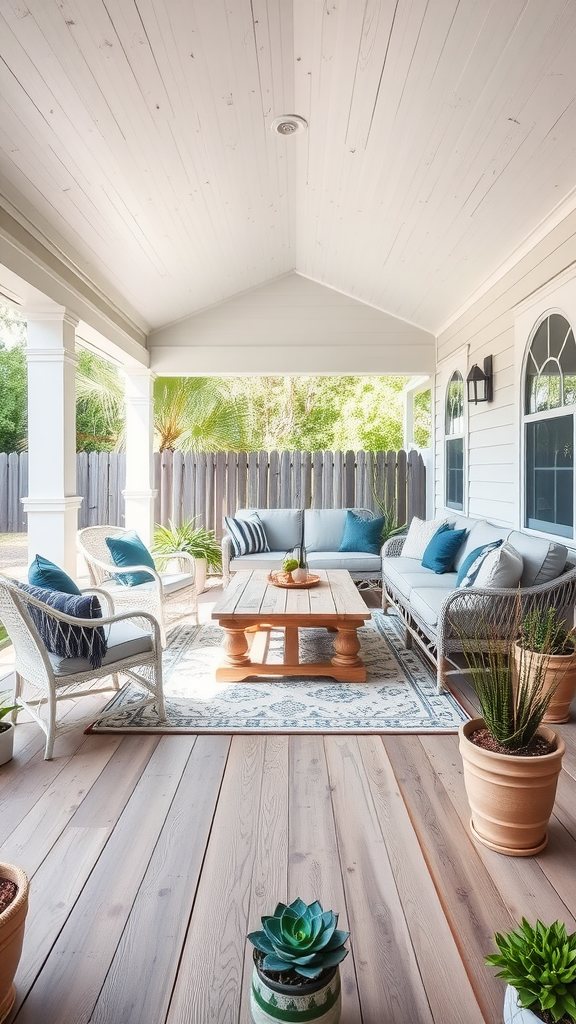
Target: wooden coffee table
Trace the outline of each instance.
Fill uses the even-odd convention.
[[[309,589],[285,589],[276,587],[269,582],[267,573],[259,571],[238,571],[213,609],[212,617],[226,629],[223,643],[224,659],[216,673],[217,681],[240,681],[252,676],[264,675],[303,676],[309,675],[328,676],[343,682],[361,682],[366,680],[366,669],[359,655],[360,645],[356,630],[370,617],[370,612],[346,570],[317,570],[321,580],[318,585]],[[299,663],[298,629],[323,627],[334,633],[335,656],[328,662]],[[266,662],[271,628],[283,628],[285,633],[284,662],[279,664]]]

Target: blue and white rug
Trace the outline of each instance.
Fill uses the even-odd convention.
[[[356,733],[455,732],[468,717],[452,695],[435,693],[435,675],[416,651],[405,649],[400,624],[396,617],[373,611],[371,621],[358,631],[361,644],[361,656],[367,666],[367,681],[363,683],[342,683],[320,677],[285,678],[274,677],[219,684],[214,679],[215,669],[222,657],[220,645],[223,631],[218,625],[181,626],[172,631],[168,648],[164,654],[164,686],[168,722],[159,726],[153,702],[132,711],[129,704],[142,692],[130,682],[117,693],[105,710],[117,709],[117,716],[94,722],[88,732],[136,731],[141,732],[175,732]],[[300,630],[300,658],[309,662],[329,660],[333,653],[333,635],[322,629]],[[282,658],[283,632],[273,630],[268,660],[280,662]]]

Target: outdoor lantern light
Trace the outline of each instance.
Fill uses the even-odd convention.
[[[484,359],[483,370],[475,363],[467,376],[467,395],[469,403],[477,404],[483,402],[488,402],[492,401],[492,356],[489,356]]]

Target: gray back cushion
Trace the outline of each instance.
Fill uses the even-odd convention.
[[[493,525],[484,520],[468,520],[468,524],[473,523],[463,545],[460,549],[454,563],[456,570],[458,570],[469,553],[477,548],[481,547],[496,540],[503,540],[507,539],[510,533],[510,527],[502,527]],[[456,529],[462,528],[457,522]]]
[[[567,546],[540,538],[531,536],[518,531],[514,531],[509,534],[508,540],[522,557],[524,566],[520,583],[521,587],[529,587],[551,581],[557,578],[563,571],[568,554]]]
[[[343,537],[345,521],[348,509],[306,509],[304,513],[304,542],[307,552],[318,551],[328,551],[337,552]],[[352,509],[361,518],[372,518],[372,514],[368,510],[358,509]]]
[[[236,518],[245,519],[256,512],[263,526],[270,551],[279,551],[286,552],[301,544],[302,532],[302,510],[298,509],[239,509],[236,514]]]

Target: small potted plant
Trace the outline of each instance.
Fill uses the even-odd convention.
[[[282,565],[283,572],[286,574],[287,578],[286,582],[291,583],[295,582],[293,575],[293,572],[298,569],[299,565],[298,559],[290,556],[284,558]]]
[[[0,694],[0,766],[12,759],[13,753],[14,727],[12,723],[5,720],[6,716],[17,709],[17,705],[10,704],[8,700],[8,690],[4,694]]]
[[[11,864],[0,863],[0,1022],[4,1021],[10,1012],[15,999],[14,979],[21,955],[28,904],[29,881],[23,870]]]
[[[519,638],[515,646],[514,656],[517,671],[532,674],[541,669],[543,677],[543,691],[553,690],[551,699],[543,719],[543,723],[563,723],[568,721],[570,716],[570,707],[576,691],[576,636],[573,629],[568,629],[555,607],[543,608],[537,607],[527,614],[521,624]]]
[[[188,520],[180,526],[176,526],[169,520],[169,527],[156,526],[154,534],[153,555],[167,562],[180,550],[194,556],[196,567],[196,590],[199,595],[205,590],[207,572],[212,571],[218,573],[222,571],[222,559],[221,550],[213,530],[195,526],[196,518]]]
[[[341,1000],[339,965],[349,951],[343,946],[349,936],[348,932],[337,929],[338,915],[331,911],[325,911],[317,901],[308,906],[298,897],[290,906],[279,902],[273,915],[261,917],[263,930],[250,933],[247,937],[254,947],[254,966],[251,988],[251,1008],[253,1021],[257,1024],[290,1020],[294,1022],[314,1022],[318,1024],[336,1024],[340,1018]]]
[[[547,844],[549,819],[552,812],[565,744],[561,737],[542,722],[552,698],[552,691],[544,692],[544,660],[532,674],[515,671],[513,649],[520,630],[520,602],[513,608],[495,615],[489,622],[481,615],[470,619],[474,626],[467,635],[462,632],[462,623],[457,624],[472,684],[478,698],[482,717],[464,723],[459,730],[459,747],[463,762],[465,787],[471,810],[471,829],[474,837],[492,850],[511,856],[529,856],[540,852]]]
[[[485,957],[486,964],[500,968],[497,975],[508,983],[504,1004],[504,1024],[535,1024],[542,1021],[546,1024],[576,1024],[576,933],[567,934],[565,925],[560,920],[547,927],[538,920],[533,928],[523,917],[521,926],[507,934],[495,934],[495,942],[501,952]]]

